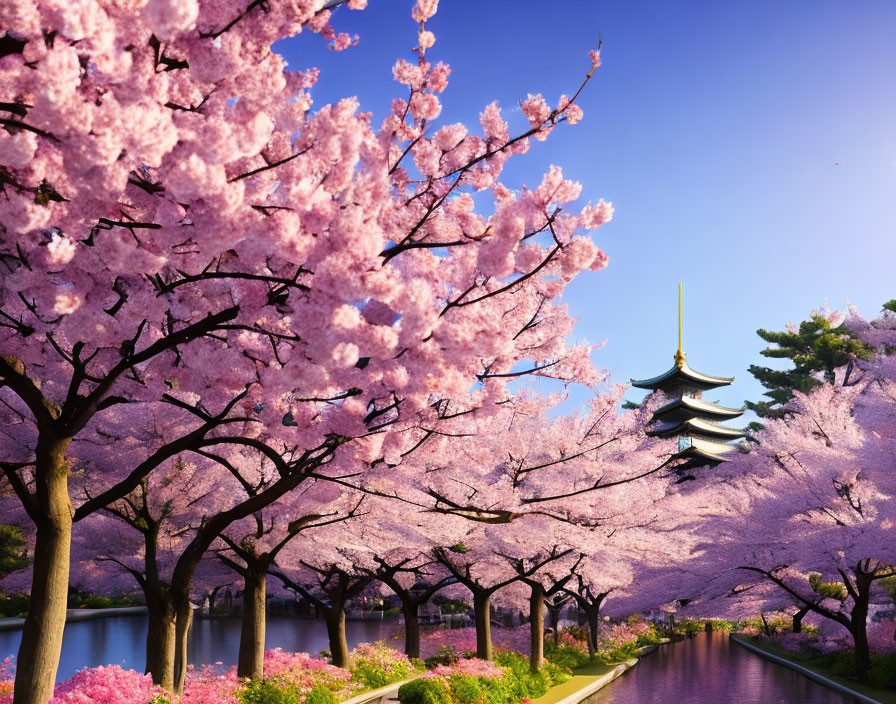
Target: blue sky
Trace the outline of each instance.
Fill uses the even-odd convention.
[[[608,343],[592,357],[621,381],[655,375],[670,367],[676,343],[676,286],[680,279],[685,287],[685,346],[689,363],[701,371],[736,377],[734,385],[717,393],[718,400],[735,407],[763,391],[746,370],[750,363],[762,362],[756,328],[781,329],[788,320],[798,321],[826,301],[841,308],[848,299],[871,317],[896,293],[896,3],[891,0],[703,2],[680,0],[531,2],[527,0],[444,0],[429,26],[438,38],[427,58],[449,62],[453,69],[438,124],[461,122],[476,126],[480,109],[495,99],[510,113],[511,127],[526,124],[516,104],[529,93],[543,93],[549,102],[574,91],[588,67],[587,53],[603,35],[602,65],[580,100],[586,118],[574,127],[565,126],[506,166],[503,181],[512,188],[537,184],[550,163],[562,166],[565,175],[583,183],[582,204],[602,197],[613,202],[617,216],[594,237],[611,259],[607,270],[577,278],[565,298],[580,320],[576,337]],[[336,11],[335,29],[361,35],[358,45],[342,53],[328,52],[319,38],[303,35],[278,46],[293,68],[320,67],[322,77],[312,93],[317,107],[351,94],[380,122],[392,98],[405,92],[392,80],[391,67],[398,56],[411,60],[416,31],[407,0],[371,0],[365,12]],[[571,400],[583,401],[588,395],[579,389]]]

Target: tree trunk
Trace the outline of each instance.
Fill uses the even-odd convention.
[[[530,599],[530,669],[536,673],[544,664],[544,589],[541,583],[532,583]]]
[[[870,659],[870,654],[866,628],[864,621],[860,624],[856,624],[853,631],[855,647],[855,668],[857,680],[861,683],[867,684],[869,681]]]
[[[189,630],[192,623],[193,611],[187,595],[177,600],[175,628],[174,686],[172,691],[178,696],[182,695],[184,686],[187,664],[187,649]]]
[[[589,654],[593,656],[597,652],[598,636],[599,608],[589,607],[587,610],[589,648]]]
[[[238,660],[237,675],[241,678],[259,679],[263,677],[263,664],[265,640],[266,598],[266,574],[264,569],[253,569],[249,568],[244,577],[244,587],[242,601],[241,631]]]
[[[72,520],[72,509],[67,486],[67,465],[63,456],[70,440],[45,443],[39,440],[36,453],[36,498],[41,515],[37,523],[30,604],[23,628],[21,643],[18,652],[13,704],[45,704],[53,695],[66,617],[69,576]]]
[[[325,618],[331,655],[332,665],[346,669],[350,669],[351,664],[345,629],[345,613],[342,603],[335,607],[331,606],[325,609]]]
[[[792,622],[792,629],[793,633],[802,633],[802,622],[803,618],[807,615],[809,611],[808,607],[804,607],[797,612],[793,617]]]
[[[865,684],[869,682],[870,654],[867,633],[867,619],[871,580],[859,574],[856,579],[858,597],[854,601],[854,605],[850,615],[851,621],[851,631],[854,639],[855,651],[855,663],[856,677],[859,682]]]
[[[559,615],[563,608],[563,604],[556,604],[546,603],[549,619],[549,624],[552,631],[552,638],[554,645],[559,645]]]
[[[486,660],[491,660],[493,656],[493,651],[490,624],[490,593],[486,592],[476,592],[474,595],[474,614],[476,633],[477,649],[476,656],[481,659]]]
[[[148,625],[146,643],[146,663],[145,672],[151,675],[153,683],[158,685],[167,691],[172,691],[174,686],[175,632],[175,611],[173,602],[164,595],[147,595]]]
[[[405,652],[408,657],[413,658],[420,658],[420,635],[419,610],[419,602],[411,598],[402,598],[402,608],[405,625]]]

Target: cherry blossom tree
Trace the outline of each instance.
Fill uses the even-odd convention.
[[[866,626],[869,605],[875,597],[875,584],[893,574],[892,549],[894,477],[894,439],[882,436],[863,424],[864,418],[892,417],[894,399],[880,389],[887,388],[869,371],[864,378],[848,382],[845,369],[839,369],[834,384],[823,384],[807,395],[796,393],[782,419],[771,421],[757,438],[759,447],[720,470],[709,473],[692,498],[704,507],[701,534],[705,541],[695,562],[709,596],[743,593],[751,581],[761,580],[777,587],[801,608],[844,627],[855,643],[857,677],[866,680],[869,666]],[[818,583],[839,583],[843,590],[842,598],[831,598]],[[876,361],[873,369],[886,368],[887,361]]]
[[[346,605],[364,591],[373,579],[369,571],[371,555],[369,548],[354,543],[350,525],[339,526],[342,530],[331,529],[316,535],[303,536],[289,543],[279,557],[277,563],[270,568],[270,572],[277,577],[285,588],[294,592],[309,601],[323,614],[327,630],[331,660],[334,665],[348,669],[351,665],[351,656],[345,633]],[[366,563],[368,570],[360,569]]]
[[[492,596],[497,592],[517,582],[532,578],[547,565],[568,555],[570,551],[557,546],[549,547],[539,550],[530,543],[523,547],[527,556],[523,558],[510,554],[510,559],[500,556],[501,546],[507,547],[508,533],[519,528],[502,525],[481,525],[473,523],[464,538],[449,546],[440,546],[433,549],[432,555],[449,573],[457,583],[467,588],[472,593],[477,646],[476,657],[490,661],[493,656],[490,610]],[[537,596],[543,597],[543,590],[536,588]],[[544,603],[539,599],[536,608]],[[535,616],[540,620],[540,612]]]
[[[179,454],[220,444],[232,424],[231,445],[261,426],[277,449],[299,447],[276,488],[214,524],[241,519],[285,493],[359,437],[372,438],[356,456],[391,464],[430,437],[443,419],[503,400],[508,382],[528,373],[589,383],[595,379],[585,348],[566,346],[573,320],[553,302],[577,272],[605,267],[606,255],[577,230],[598,228],[612,217],[612,207],[602,201],[571,214],[563,210],[582,190],[553,167],[536,189],[514,192],[499,181],[504,162],[564,122],[579,122],[578,91],[551,106],[540,94],[522,102],[529,129],[512,137],[496,102],[482,110],[480,137],[461,125],[435,126],[450,68],[427,60],[435,38],[425,26],[437,2],[421,0],[412,12],[419,27],[416,64],[399,59],[393,74],[408,90],[378,129],[352,98],[310,110],[316,70],[290,71],[270,45],[308,29],[343,50],[353,42],[330,25],[332,0],[275,3],[150,0],[126,8],[107,0],[62,7],[29,0],[10,0],[0,10],[3,44],[0,115],[0,235],[0,387],[4,414],[15,427],[4,435],[3,473],[35,527],[34,582],[16,672],[15,704],[42,704],[50,698],[62,640],[72,524],[133,493],[150,473]],[[193,424],[167,444],[136,456],[123,471],[107,475],[108,461],[90,467],[103,488],[76,506],[67,484],[86,437],[100,432],[109,414],[136,403],[153,403]],[[492,215],[477,215],[471,193],[491,188]],[[600,62],[594,51],[583,88]]]
[[[520,578],[520,583],[528,588],[528,612],[530,628],[530,668],[537,673],[544,665],[544,639],[545,627],[544,616],[546,601],[563,593],[565,586],[572,578],[581,556],[577,557],[568,537],[566,545],[556,544],[533,551],[536,544],[532,539],[544,530],[537,526],[527,526],[526,531],[515,544],[516,551],[510,551],[506,545],[499,548],[498,555],[506,560]],[[557,558],[546,562],[545,556],[555,557]],[[523,528],[519,522],[514,527]],[[542,567],[533,569],[536,564]],[[510,590],[504,589],[504,595]],[[556,639],[556,621],[554,625]]]
[[[361,564],[360,569],[387,588],[400,600],[404,622],[405,652],[411,658],[420,658],[420,607],[430,601],[436,593],[455,582],[454,578],[432,559],[430,551],[437,546],[440,533],[438,515],[420,510],[409,510],[406,503],[392,499],[377,498],[368,502],[370,518],[355,525],[360,531],[358,541],[371,548],[372,564]]]
[[[315,530],[357,517],[364,497],[342,496],[339,487],[329,483],[319,482],[293,492],[268,508],[231,526],[221,534],[220,539],[227,549],[216,550],[217,558],[239,575],[243,582],[241,620],[241,630],[237,670],[238,677],[262,678],[265,647],[266,588],[268,572],[275,563],[278,555],[290,542],[304,531]]]

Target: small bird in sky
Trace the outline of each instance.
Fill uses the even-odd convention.
[[[840,164],[839,160],[838,162],[835,162],[834,164],[835,166],[840,165]]]

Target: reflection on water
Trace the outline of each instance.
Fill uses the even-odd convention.
[[[815,683],[796,672],[763,659],[730,641],[725,633],[701,634],[686,641],[661,647],[644,657],[637,666],[587,700],[584,704],[859,704],[857,699],[840,694]]]
[[[83,667],[116,664],[142,671],[145,663],[146,616],[132,616],[103,618],[66,624],[58,680],[66,679]],[[188,648],[188,662],[198,665],[220,662],[226,665],[236,664],[241,623],[238,618],[195,619],[192,626]],[[315,654],[328,647],[324,621],[277,616],[267,618],[266,648],[280,647],[285,650]],[[346,626],[347,638],[350,648],[358,643],[385,640],[395,649],[403,649],[403,639],[392,636],[403,633],[397,621],[347,621]],[[0,659],[17,652],[21,634],[16,630],[1,630],[0,635]]]

